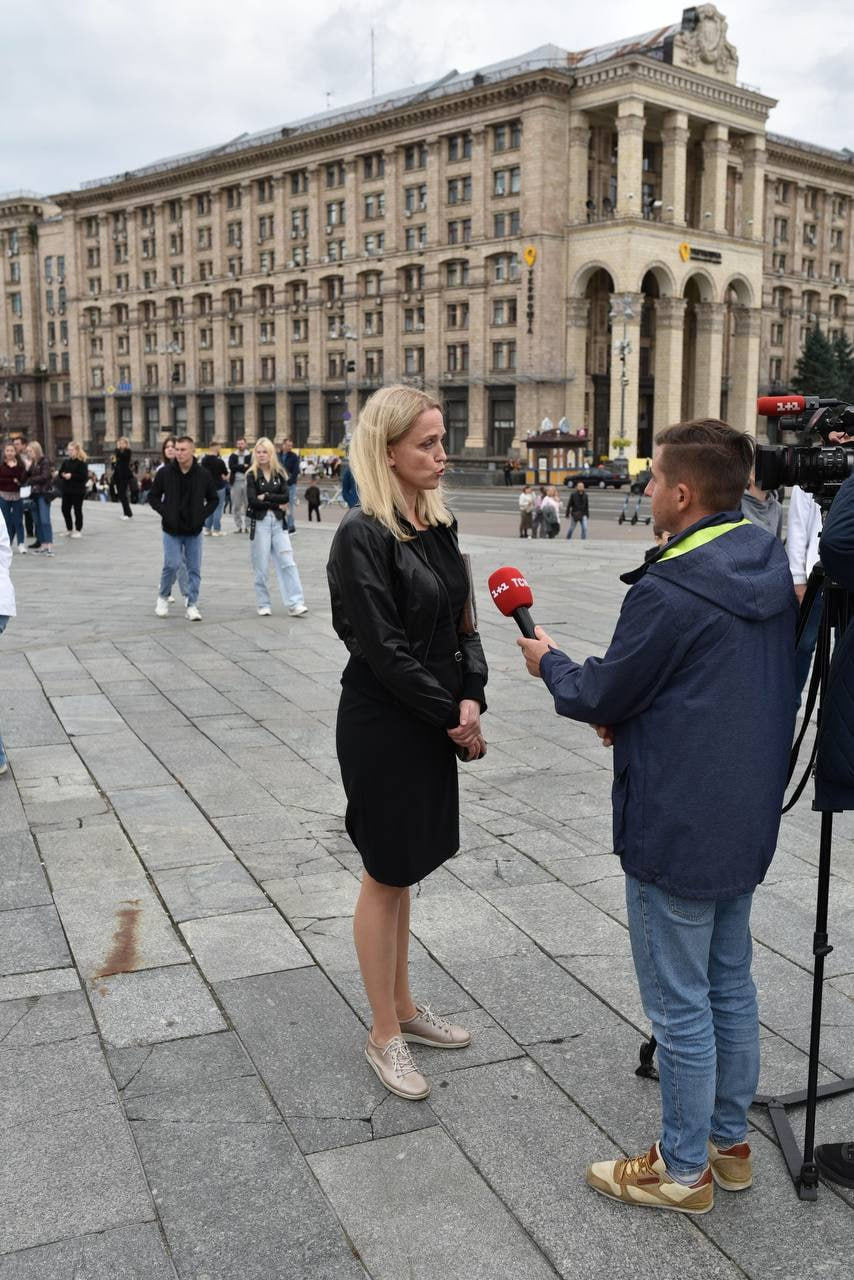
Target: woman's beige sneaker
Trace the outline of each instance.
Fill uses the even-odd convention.
[[[736,1192],[748,1189],[752,1184],[752,1153],[748,1142],[737,1144],[724,1149],[719,1148],[709,1140],[708,1145],[709,1159],[713,1177],[718,1186],[725,1190]]]
[[[421,1100],[429,1095],[431,1086],[415,1066],[407,1045],[401,1036],[393,1037],[382,1050],[369,1035],[365,1047],[365,1055],[369,1063],[385,1087],[398,1096],[408,1100]]]
[[[453,1024],[434,1013],[429,1005],[422,1006],[416,1005],[417,1013],[413,1018],[400,1023],[402,1036],[406,1041],[424,1044],[436,1048],[456,1049],[468,1046],[471,1042],[471,1034],[461,1026]]]

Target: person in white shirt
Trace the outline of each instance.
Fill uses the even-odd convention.
[[[808,578],[819,557],[819,540],[822,526],[820,509],[813,497],[798,486],[794,486],[791,491],[788,518],[786,549],[796,594],[799,602],[803,601]],[[799,699],[807,679],[817,639],[821,616],[822,596],[820,592],[815,601],[796,651],[796,684]]]
[[[530,486],[525,485],[519,495],[518,504],[520,512],[520,521],[519,536],[523,538],[528,537],[532,527],[532,516],[534,504],[534,498]]]
[[[10,618],[16,616],[16,606],[15,595],[10,574],[12,551],[8,533],[4,521],[0,520],[0,635],[4,631]],[[7,759],[3,742],[0,735],[0,775],[5,774],[8,768]]]

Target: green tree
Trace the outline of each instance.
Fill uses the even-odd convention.
[[[854,402],[854,347],[843,329],[839,329],[836,334],[832,346],[834,357],[836,362],[838,379],[837,394],[839,398],[850,404]]]
[[[823,332],[816,325],[808,332],[803,350],[796,363],[794,376],[792,380],[792,389],[803,394],[810,394],[825,398],[837,397],[839,387],[839,369],[834,348]]]

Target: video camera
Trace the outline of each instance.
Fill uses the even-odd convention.
[[[854,473],[854,445],[827,445],[829,433],[838,431],[848,434],[854,432],[854,407],[839,400],[792,394],[760,397],[757,402],[757,414],[768,418],[770,429],[776,433],[782,430],[800,431],[800,444],[793,446],[757,446],[755,460],[756,485],[766,490],[795,485],[810,493],[825,513],[845,480]],[[818,436],[822,444],[807,443]]]

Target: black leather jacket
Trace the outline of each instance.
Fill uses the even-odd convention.
[[[246,493],[247,509],[250,516],[260,520],[271,510],[279,519],[284,520],[286,516],[285,507],[289,500],[288,480],[286,474],[274,471],[268,481],[263,472],[258,471],[257,475],[247,469],[246,476]],[[260,494],[267,494],[266,500],[259,500]]]
[[[433,570],[419,552],[417,542],[400,541],[376,520],[355,507],[342,520],[334,537],[327,566],[334,629],[352,655],[363,658],[388,692],[427,722],[448,729],[459,724],[459,703],[425,666],[443,603],[443,590]],[[458,637],[462,655],[463,697],[476,699],[485,710],[482,692],[487,679],[487,665],[478,633]],[[456,525],[442,532],[456,545]]]

